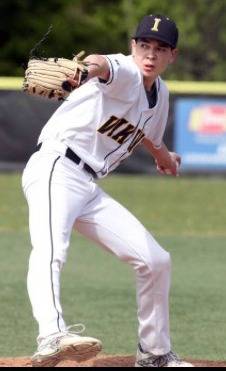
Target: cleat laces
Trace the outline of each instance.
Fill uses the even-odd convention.
[[[85,331],[85,325],[81,323],[77,323],[79,324],[75,324],[68,326],[66,332],[65,330],[65,335],[79,335]],[[72,331],[70,330],[74,328],[78,328],[78,330],[74,330]]]
[[[172,362],[179,365],[181,362],[181,361],[177,355],[173,352],[171,351],[165,355],[157,356],[150,354],[149,357],[147,352],[147,358],[138,361],[141,366],[144,367],[163,367],[168,364]]]
[[[166,361],[166,363],[173,362],[177,363],[178,364],[182,363],[181,362],[181,359],[179,358],[177,354],[171,351],[169,353],[164,356],[164,357]]]
[[[42,340],[38,348],[38,351],[41,352],[47,348],[45,347],[47,347],[52,350],[55,350],[59,345],[61,339],[66,336],[70,336],[72,337],[76,335],[78,336],[85,331],[85,325],[84,325],[80,323],[78,324],[74,324],[67,327],[66,330],[63,331],[58,333],[53,334],[43,341]],[[76,329],[77,327],[77,331]]]

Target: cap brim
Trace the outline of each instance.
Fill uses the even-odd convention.
[[[137,39],[151,39],[161,41],[165,43],[171,47],[174,48],[176,48],[176,45],[173,45],[171,42],[170,44],[168,39],[167,41],[164,37],[161,37],[161,35],[155,35],[157,34],[150,35],[150,33],[148,34],[136,35],[132,37],[132,38],[136,40]]]

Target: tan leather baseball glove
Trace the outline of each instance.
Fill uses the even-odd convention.
[[[63,58],[31,58],[28,63],[27,69],[25,71],[25,75],[22,90],[31,95],[36,95],[52,99],[63,100],[69,95],[71,91],[79,87],[86,78],[88,74],[87,64],[80,58],[84,55],[83,51],[79,53],[71,60]],[[76,83],[72,85],[66,80],[71,77]]]

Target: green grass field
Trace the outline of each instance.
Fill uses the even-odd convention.
[[[219,360],[226,360],[226,191],[226,179],[202,178],[185,178],[173,179],[158,177],[134,177],[113,176],[101,182],[104,189],[132,211],[154,235],[164,248],[171,253],[173,265],[173,274],[171,294],[171,333],[174,350],[182,356],[194,359]],[[101,338],[104,344],[104,353],[109,354],[132,354],[136,351],[137,337],[137,327],[134,276],[130,267],[118,261],[81,236],[74,234],[68,260],[62,275],[62,301],[67,324],[84,323],[87,329],[87,334]],[[30,245],[27,218],[27,208],[20,185],[20,174],[0,175],[0,280],[1,284],[0,299],[0,356],[5,357],[30,355],[36,348],[35,338],[37,334],[37,326],[33,319],[26,291],[27,264],[30,251]]]

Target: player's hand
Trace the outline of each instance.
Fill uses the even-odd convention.
[[[69,91],[71,91],[78,86],[79,82],[78,79],[74,78],[69,76],[63,83],[62,85],[64,89],[64,90]]]
[[[66,80],[74,87],[76,87],[78,83],[78,79],[70,77]]]
[[[160,174],[165,175],[179,176],[179,171],[181,163],[181,158],[178,154],[174,152],[170,152],[170,158],[168,162],[167,160],[167,164],[156,161],[157,170]]]

